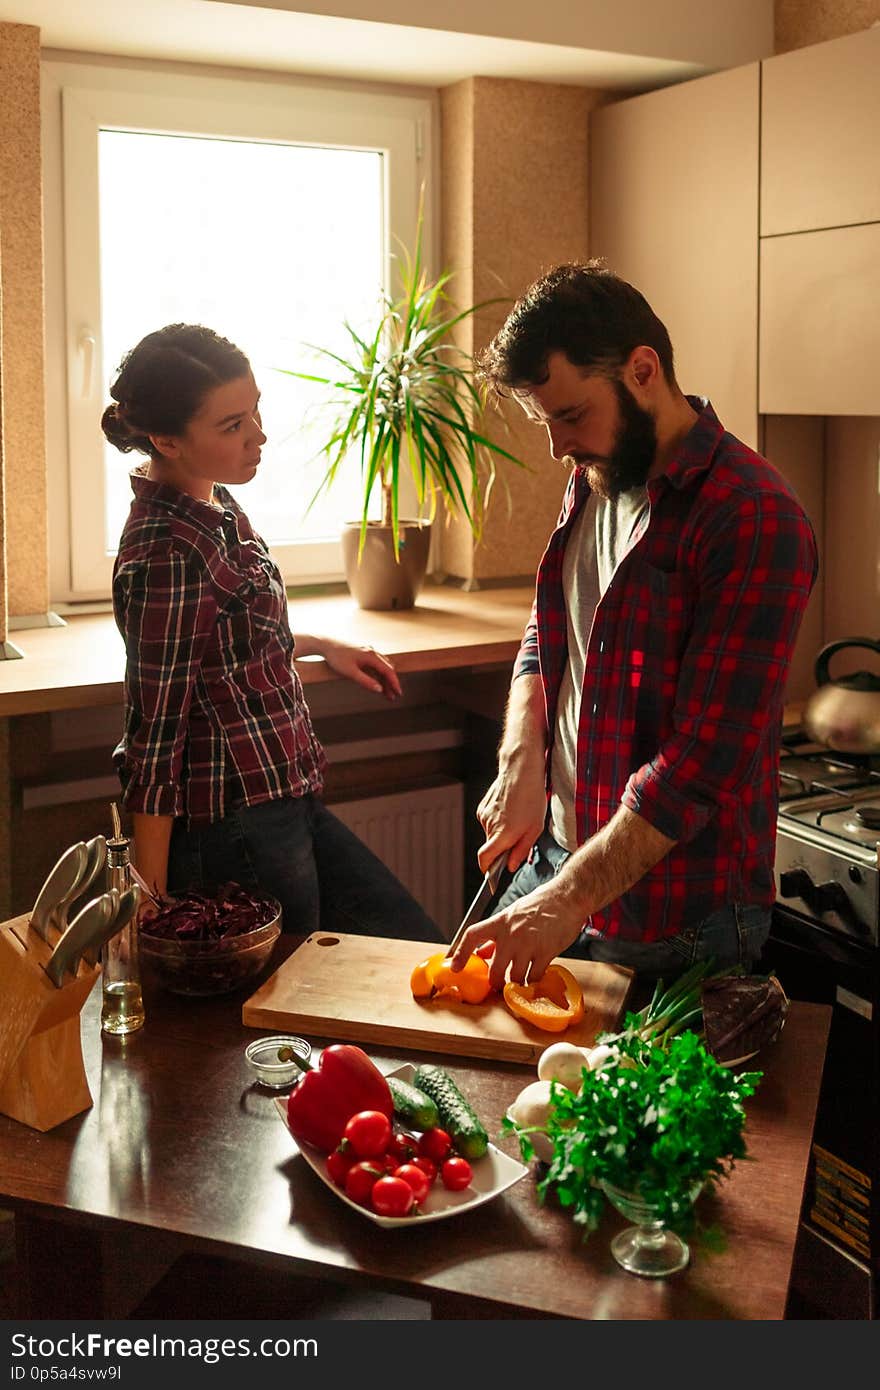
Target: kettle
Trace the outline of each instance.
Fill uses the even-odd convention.
[[[832,681],[829,675],[829,660],[841,649],[860,646],[880,654],[880,641],[862,637],[852,637],[831,642],[818,653],[815,665],[816,690],[803,709],[803,725],[811,738],[833,750],[850,754],[871,755],[880,753],[880,676],[865,670],[856,671]]]

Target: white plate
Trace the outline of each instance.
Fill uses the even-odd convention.
[[[424,1203],[414,1214],[404,1217],[385,1217],[351,1200],[329,1177],[326,1171],[326,1155],[319,1148],[295,1141],[303,1158],[338,1199],[373,1222],[384,1227],[411,1226],[439,1220],[471,1210],[493,1199],[519,1181],[529,1170],[526,1166],[495,1148],[491,1143],[485,1156],[472,1162],[473,1182],[463,1191],[453,1192],[443,1187],[439,1177],[432,1186]],[[412,1084],[416,1069],[412,1064],[404,1064],[389,1074]],[[275,1103],[282,1120],[287,1124],[287,1100],[279,1097]]]

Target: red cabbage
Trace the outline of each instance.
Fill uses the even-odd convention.
[[[253,894],[237,883],[229,882],[218,887],[212,895],[191,891],[175,895],[159,896],[160,907],[154,915],[144,919],[141,929],[146,935],[185,942],[226,940],[257,929],[272,920],[278,913],[278,903],[267,895]]]

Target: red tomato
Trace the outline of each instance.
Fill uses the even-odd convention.
[[[421,1156],[430,1159],[436,1163],[442,1162],[448,1155],[452,1146],[452,1142],[448,1133],[440,1127],[424,1131],[419,1141],[419,1152]]]
[[[407,1133],[393,1133],[388,1146],[388,1153],[397,1157],[399,1163],[406,1163],[413,1159],[418,1153],[418,1142],[414,1136]]]
[[[417,1156],[413,1161],[413,1165],[422,1171],[428,1179],[429,1185],[433,1185],[436,1180],[438,1173],[437,1165],[430,1159],[422,1156]]]
[[[431,1182],[427,1175],[413,1163],[407,1163],[400,1166],[393,1175],[402,1179],[412,1188],[415,1202],[418,1206],[424,1201],[430,1190]]]
[[[357,1113],[350,1118],[343,1132],[343,1139],[349,1143],[355,1155],[361,1159],[378,1157],[384,1154],[391,1137],[391,1124],[389,1119],[382,1111],[366,1110]]]
[[[353,1155],[338,1149],[329,1154],[326,1161],[327,1171],[331,1179],[337,1186],[344,1187],[346,1177],[355,1160]]]
[[[373,1161],[358,1161],[353,1164],[346,1175],[344,1185],[346,1194],[354,1201],[368,1206],[373,1188],[378,1180],[383,1176],[383,1168]]]
[[[440,1174],[443,1185],[450,1191],[459,1191],[469,1186],[473,1175],[471,1165],[462,1157],[455,1156],[446,1159],[442,1164]]]
[[[415,1202],[413,1190],[406,1181],[396,1176],[385,1176],[378,1179],[372,1190],[371,1201],[374,1211],[383,1216],[404,1217],[410,1212]]]

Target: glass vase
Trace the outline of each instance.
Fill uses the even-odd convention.
[[[681,1237],[667,1228],[654,1207],[638,1194],[618,1188],[603,1180],[601,1187],[607,1199],[621,1215],[635,1223],[622,1231],[611,1241],[611,1252],[618,1263],[628,1272],[647,1277],[664,1277],[685,1268],[690,1260],[689,1246]],[[688,1195],[691,1203],[696,1200],[703,1184],[696,1184]]]

